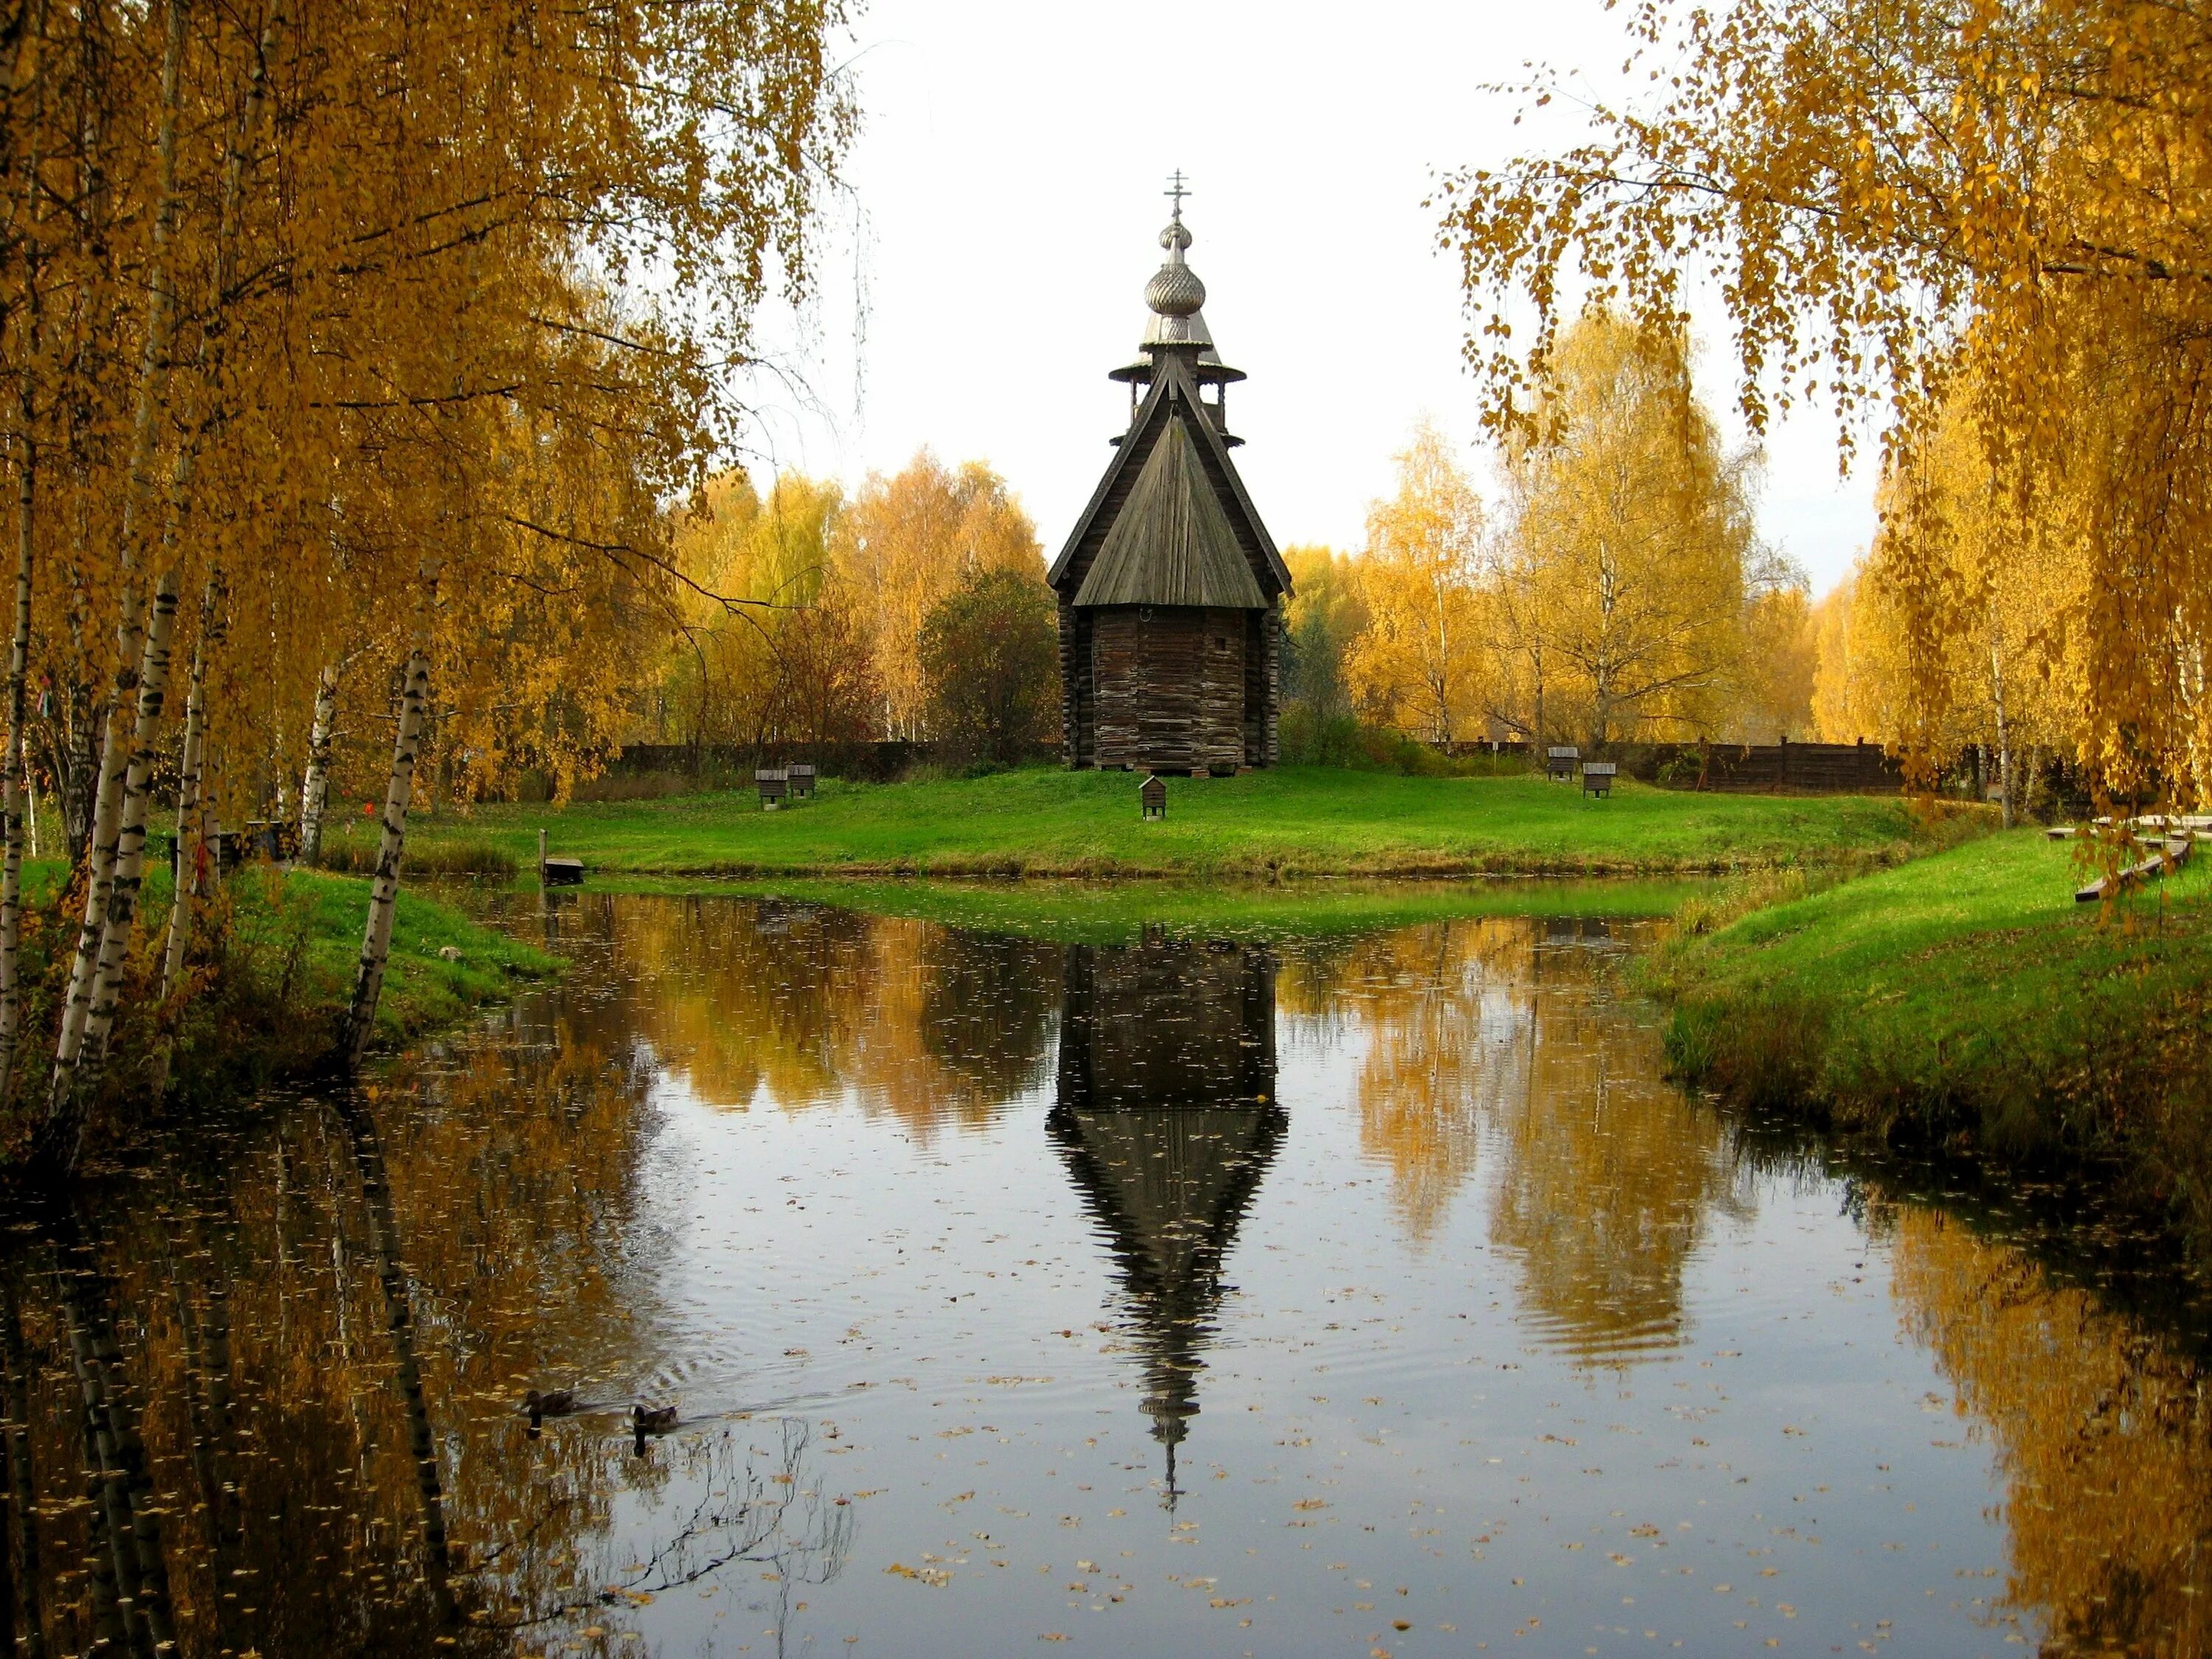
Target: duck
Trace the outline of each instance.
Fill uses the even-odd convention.
[[[640,1403],[634,1404],[631,1417],[633,1429],[640,1437],[648,1434],[665,1433],[675,1427],[678,1420],[678,1408],[672,1405],[648,1409]]]
[[[532,1430],[538,1429],[544,1417],[557,1417],[571,1414],[577,1409],[579,1402],[574,1390],[560,1389],[542,1392],[532,1389],[526,1395],[523,1403]]]

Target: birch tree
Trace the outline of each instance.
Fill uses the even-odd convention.
[[[440,668],[438,703],[419,708],[413,763],[457,793],[497,787],[526,768],[576,776],[612,749],[682,586],[664,506],[698,484],[745,419],[728,364],[742,362],[759,303],[808,284],[809,225],[852,132],[853,108],[830,57],[842,11],[810,0],[549,17],[514,9],[262,0],[223,11],[173,0],[137,9],[30,3],[0,43],[0,364],[15,487],[0,504],[18,570],[0,800],[0,1109],[27,1042],[53,1043],[41,1142],[61,1166],[72,1162],[125,1000],[155,752],[177,740],[166,682],[176,595],[225,572],[237,625],[205,612],[193,633],[180,837],[192,841],[222,796],[250,812],[306,782],[300,811],[311,838],[333,776],[367,757],[344,749],[344,687],[321,668],[410,635],[410,573],[427,556],[444,561],[443,601],[416,644]],[[55,776],[82,902],[54,1026],[28,1032],[7,872],[20,866],[30,756]],[[190,876],[161,956],[163,982],[179,984],[190,947]],[[349,1036],[374,1021],[373,985]]]
[[[1510,604],[1539,621],[1554,721],[1572,708],[1587,742],[1599,748],[1618,738],[1715,735],[1733,714],[1752,581],[1760,574],[1747,483],[1750,458],[1725,456],[1691,385],[1686,340],[1678,333],[1642,330],[1599,310],[1581,319],[1552,359],[1529,423],[1509,441],[1505,461],[1511,489],[1516,581]]]
[[[1441,237],[1459,258],[1491,421],[1501,430],[1523,423],[1578,296],[1592,295],[1651,329],[1680,327],[1692,283],[1712,277],[1729,309],[1740,407],[1757,431],[1774,411],[1811,400],[1836,407],[1846,455],[1864,415],[1877,422],[1891,465],[1956,412],[1972,420],[2003,490],[2022,503],[2057,483],[2079,499],[2052,550],[2067,566],[2062,591],[2081,595],[2061,658],[2069,746],[2106,792],[2165,789],[2187,804],[2212,791],[2212,696],[2202,671],[2212,616],[2212,426],[2202,416],[2212,376],[2211,129],[2212,18],[2198,9],[2120,0],[2032,3],[1731,1],[1711,8],[1656,0],[1627,14],[1630,55],[1652,70],[1648,102],[1590,106],[1588,142],[1450,176],[1441,189]],[[1958,624],[1930,542],[1904,538],[1885,580],[1917,640]],[[1944,653],[1916,648],[1907,664],[1914,743],[1942,729]],[[1562,89],[1543,72],[1526,89],[1532,105]]]
[[[1370,718],[1445,744],[1468,734],[1468,720],[1482,705],[1487,663],[1480,612],[1481,504],[1474,487],[1440,431],[1424,422],[1397,459],[1398,490],[1369,509],[1367,545],[1358,568],[1367,623],[1347,653],[1346,670],[1355,697]]]

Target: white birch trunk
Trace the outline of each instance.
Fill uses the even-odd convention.
[[[77,1140],[77,1077],[91,1013],[111,899],[127,757],[119,722],[139,688],[137,663],[143,629],[137,545],[154,491],[160,420],[171,368],[174,311],[171,248],[177,214],[176,149],[185,0],[168,0],[157,143],[158,198],[152,233],[147,324],[134,407],[131,454],[119,525],[116,696],[107,712],[88,853],[90,879],[64,1004],[46,1117],[40,1133],[43,1152],[73,1167]]]
[[[4,853],[0,853],[0,1110],[9,1099],[21,1037],[20,966],[21,872],[25,836],[24,798],[28,795],[34,828],[35,796],[28,793],[25,749],[27,665],[33,593],[36,459],[27,419],[28,393],[23,400],[25,419],[18,482],[18,544],[14,621],[7,691],[8,708],[4,758],[0,758],[0,826],[4,826]]]
[[[222,578],[211,575],[204,590],[186,704],[176,830],[177,872],[160,989],[160,1001],[166,1006],[179,979],[188,943],[193,908],[200,895],[204,852],[207,839],[202,783],[205,737],[205,677],[208,662],[220,642]],[[165,1048],[161,1070],[165,1083],[169,1055]]]
[[[388,953],[413,777],[429,689],[426,622],[406,665],[400,718],[382,819],[379,855],[373,881],[370,905],[352,999],[340,1036],[338,1060],[346,1071],[356,1070],[372,1036]]]
[[[204,590],[187,699],[177,817],[175,877],[157,1006],[167,1012],[182,975],[194,914],[201,895],[210,834],[206,791],[204,787],[205,736],[205,677],[207,664],[221,645],[222,581],[219,572],[210,578]],[[175,1054],[176,1039],[173,1017],[153,1069],[152,1092],[157,1100],[166,1095]]]
[[[79,1064],[78,1091],[86,1093],[96,1085],[118,1002],[125,956],[137,919],[152,778],[171,665],[171,641],[178,599],[177,576],[171,571],[161,578],[147,634],[131,753],[127,765],[109,902],[99,955],[94,995]]]
[[[22,358],[16,382],[17,554],[14,621],[9,671],[4,755],[0,755],[0,1112],[11,1098],[22,1033],[20,947],[21,867],[27,825],[32,857],[37,855],[36,796],[30,785],[27,736],[28,655],[33,586],[38,462],[35,394],[42,334],[39,262],[27,254],[22,276]],[[38,196],[41,149],[34,137],[24,169],[23,218],[34,225],[43,215]],[[47,15],[41,5],[34,23],[36,42],[44,42]],[[33,122],[43,120],[45,95],[41,81],[33,104]],[[18,58],[18,77],[26,65]],[[27,60],[36,64],[35,49]]]
[[[328,795],[334,724],[339,684],[340,665],[334,663],[325,665],[319,678],[309,741],[308,761],[301,797],[300,860],[311,866],[319,862],[320,838]]]

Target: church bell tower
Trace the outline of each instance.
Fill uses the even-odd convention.
[[[1193,239],[1181,216],[1187,189],[1178,173],[1170,188],[1171,219],[1158,238],[1166,258],[1144,289],[1150,314],[1137,361],[1109,374],[1130,387],[1129,422],[1100,482],[1048,576],[1058,599],[1064,755],[1069,766],[1225,775],[1276,762],[1283,602],[1291,591],[1289,574],[1231,459],[1224,392],[1245,375],[1223,363],[1203,314],[1206,289],[1185,258]]]

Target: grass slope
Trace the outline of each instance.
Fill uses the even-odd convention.
[[[470,920],[435,895],[402,885],[395,915],[390,954],[379,1004],[376,1038],[379,1046],[395,1046],[419,1034],[451,1024],[475,1007],[506,998],[517,978],[543,977],[559,969],[557,958]],[[284,878],[277,908],[257,905],[280,933],[287,916],[304,923],[306,951],[318,1000],[333,1020],[349,998],[362,944],[370,884],[363,878],[295,871]],[[460,952],[458,963],[438,953],[448,946]]]
[[[1808,1108],[1841,1128],[1966,1146],[2033,1164],[2088,1157],[2110,1164],[2136,1200],[2164,1210],[2200,1249],[2212,1249],[2212,1024],[2206,1000],[2212,974],[2212,869],[2201,862],[2112,908],[2075,904],[2073,849],[2028,830],[1990,837],[1755,911],[1706,934],[1685,929],[1644,969],[1648,985],[1674,1006],[1668,1047],[1682,1075],[1744,1103]]]
[[[226,967],[247,979],[247,996],[272,1006],[268,1012],[304,1041],[333,1028],[349,998],[366,919],[370,884],[367,879],[301,870],[281,875],[263,867],[249,867],[228,878],[222,891],[230,911]],[[476,1006],[505,997],[516,977],[538,977],[559,970],[557,959],[471,921],[435,895],[402,886],[378,1012],[376,1043],[389,1047],[455,1020]],[[166,935],[173,889],[167,867],[149,868],[143,891],[142,949],[151,951]],[[67,872],[58,861],[26,861],[23,886],[27,908],[48,908]],[[74,936],[65,924],[57,936],[65,945]],[[453,962],[437,954],[447,946],[460,952]]]
[[[1589,800],[1575,788],[1529,778],[1420,778],[1319,768],[1285,768],[1235,778],[1171,781],[1165,822],[1140,823],[1133,775],[1035,769],[967,780],[875,786],[828,781],[816,800],[765,813],[749,793],[722,793],[566,807],[500,805],[421,821],[410,836],[426,853],[472,841],[534,866],[538,830],[547,829],[552,850],[581,856],[592,872],[692,875],[951,875],[1272,877],[1279,875],[1687,874],[1826,861],[1893,861],[1915,849],[1915,823],[1907,804],[1894,799],[1692,794],[1624,784],[1612,800]],[[363,830],[350,824],[333,838],[341,858]]]

